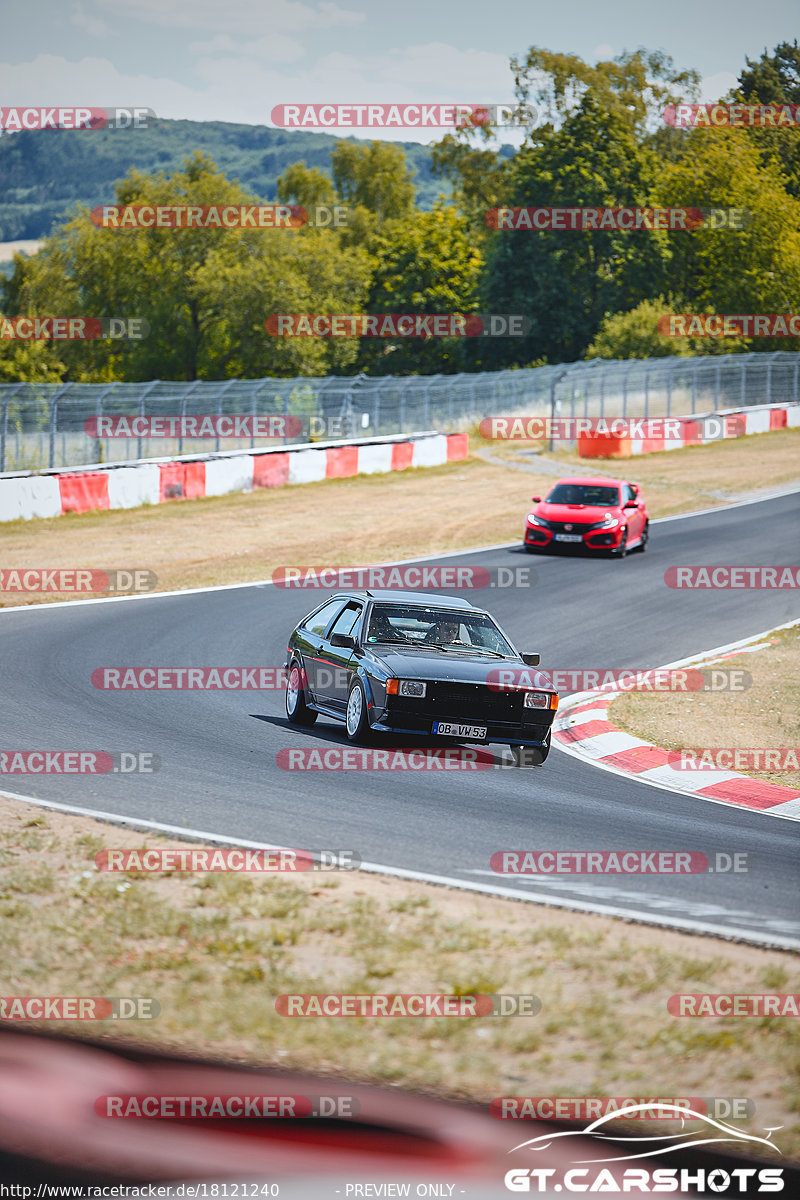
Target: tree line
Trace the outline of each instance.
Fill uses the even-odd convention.
[[[512,156],[490,129],[456,130],[433,147],[434,171],[452,185],[452,197],[423,212],[415,203],[414,177],[401,148],[391,143],[340,141],[331,154],[331,173],[298,161],[279,176],[276,201],[290,206],[346,205],[347,225],[282,229],[98,229],[86,207],[53,232],[35,257],[16,257],[13,274],[3,285],[1,312],[5,316],[79,316],[144,320],[150,332],[142,340],[29,341],[0,336],[0,380],[102,381],[179,380],[366,374],[445,373],[519,367],[591,357],[621,358],[799,349],[800,339],[664,337],[657,330],[658,317],[670,313],[800,313],[800,128],[682,128],[664,123],[664,107],[697,98],[697,73],[678,70],[666,55],[639,50],[593,66],[576,57],[534,47],[511,63],[519,102],[534,101],[539,115]],[[522,313],[530,320],[524,338],[337,338],[269,336],[264,322],[276,313],[455,313]],[[688,208],[746,215],[740,222],[717,218],[690,229],[496,229],[487,211],[524,208]],[[257,205],[264,202],[218,170],[210,157],[196,152],[170,175],[132,170],[116,185],[116,205]],[[747,62],[728,101],[800,104],[800,48],[795,40]]]

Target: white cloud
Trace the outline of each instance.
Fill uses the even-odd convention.
[[[724,71],[702,79],[700,86],[700,103],[714,103],[738,85],[738,77],[730,72]]]
[[[83,5],[79,4],[74,6],[70,16],[70,23],[84,30],[89,36],[98,37],[116,36],[114,32],[102,18],[88,15],[84,10]]]
[[[333,52],[295,71],[266,63],[263,56],[244,54],[237,39],[220,37],[196,45],[207,52],[194,63],[198,83],[191,86],[166,77],[124,73],[106,58],[88,56],[76,62],[59,56],[43,54],[28,62],[13,65],[0,63],[5,92],[19,106],[132,105],[151,108],[159,117],[199,121],[214,120],[248,124],[269,124],[272,107],[286,103],[378,103],[507,102],[513,98],[512,79],[505,56],[476,50],[461,51],[446,44],[419,45],[364,58]],[[429,142],[441,138],[444,129],[373,130],[345,128],[328,131],[343,136]],[[512,130],[500,131],[500,141],[517,141]],[[291,54],[291,44],[283,52]]]
[[[126,10],[126,16],[156,26],[225,32],[237,35],[270,35],[276,32],[304,32],[316,28],[328,28],[358,24],[366,20],[364,13],[342,8],[329,0],[324,0],[315,7],[293,0],[227,0],[223,5],[217,0],[137,0],[136,4]],[[97,0],[100,8],[116,14],[119,10],[116,0]]]
[[[614,48],[609,44],[604,43],[596,46],[592,51],[590,57],[590,61],[596,62],[601,61],[612,61],[614,54]]]
[[[295,62],[306,56],[306,50],[297,39],[274,33],[268,37],[235,40],[226,34],[218,34],[207,41],[189,43],[189,53],[201,60],[196,66],[196,70],[204,77],[208,77],[209,71],[208,62],[223,61],[223,56],[229,58],[238,58],[259,59],[264,62],[283,63]]]

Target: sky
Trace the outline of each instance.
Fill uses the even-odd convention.
[[[11,6],[6,0],[0,20],[0,106],[137,106],[151,109],[160,117],[270,125],[271,108],[282,103],[507,103],[514,98],[509,58],[533,45],[578,55],[591,63],[640,47],[668,52],[680,68],[695,67],[703,77],[702,100],[717,100],[733,85],[746,57],[755,58],[781,41],[793,41],[799,30],[797,0],[773,0],[766,5],[746,0],[671,0],[666,5],[629,0],[564,0],[560,3],[532,0],[314,0],[138,0],[127,9],[116,0],[49,0]],[[404,130],[395,136],[426,142],[439,139],[443,131]],[[329,129],[334,133],[369,137],[369,131]]]

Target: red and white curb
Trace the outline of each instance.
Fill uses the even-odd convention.
[[[723,804],[744,807],[792,820],[800,820],[800,789],[757,780],[735,771],[700,768],[696,770],[676,768],[669,763],[675,754],[620,729],[608,720],[608,708],[613,699],[627,693],[625,689],[605,688],[573,695],[560,710],[553,726],[553,741],[564,751],[604,769],[636,779],[653,786]],[[667,664],[662,670],[688,666],[697,667],[761,649],[770,630],[708,652],[702,656]],[[796,620],[776,628],[790,628],[800,623]]]

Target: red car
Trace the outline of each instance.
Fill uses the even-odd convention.
[[[624,480],[604,477],[570,477],[558,481],[544,500],[537,496],[531,497],[536,505],[527,515],[524,542],[527,551],[571,545],[591,550],[608,551],[614,556],[623,557],[631,549],[645,550],[649,534],[649,515],[638,485]]]

